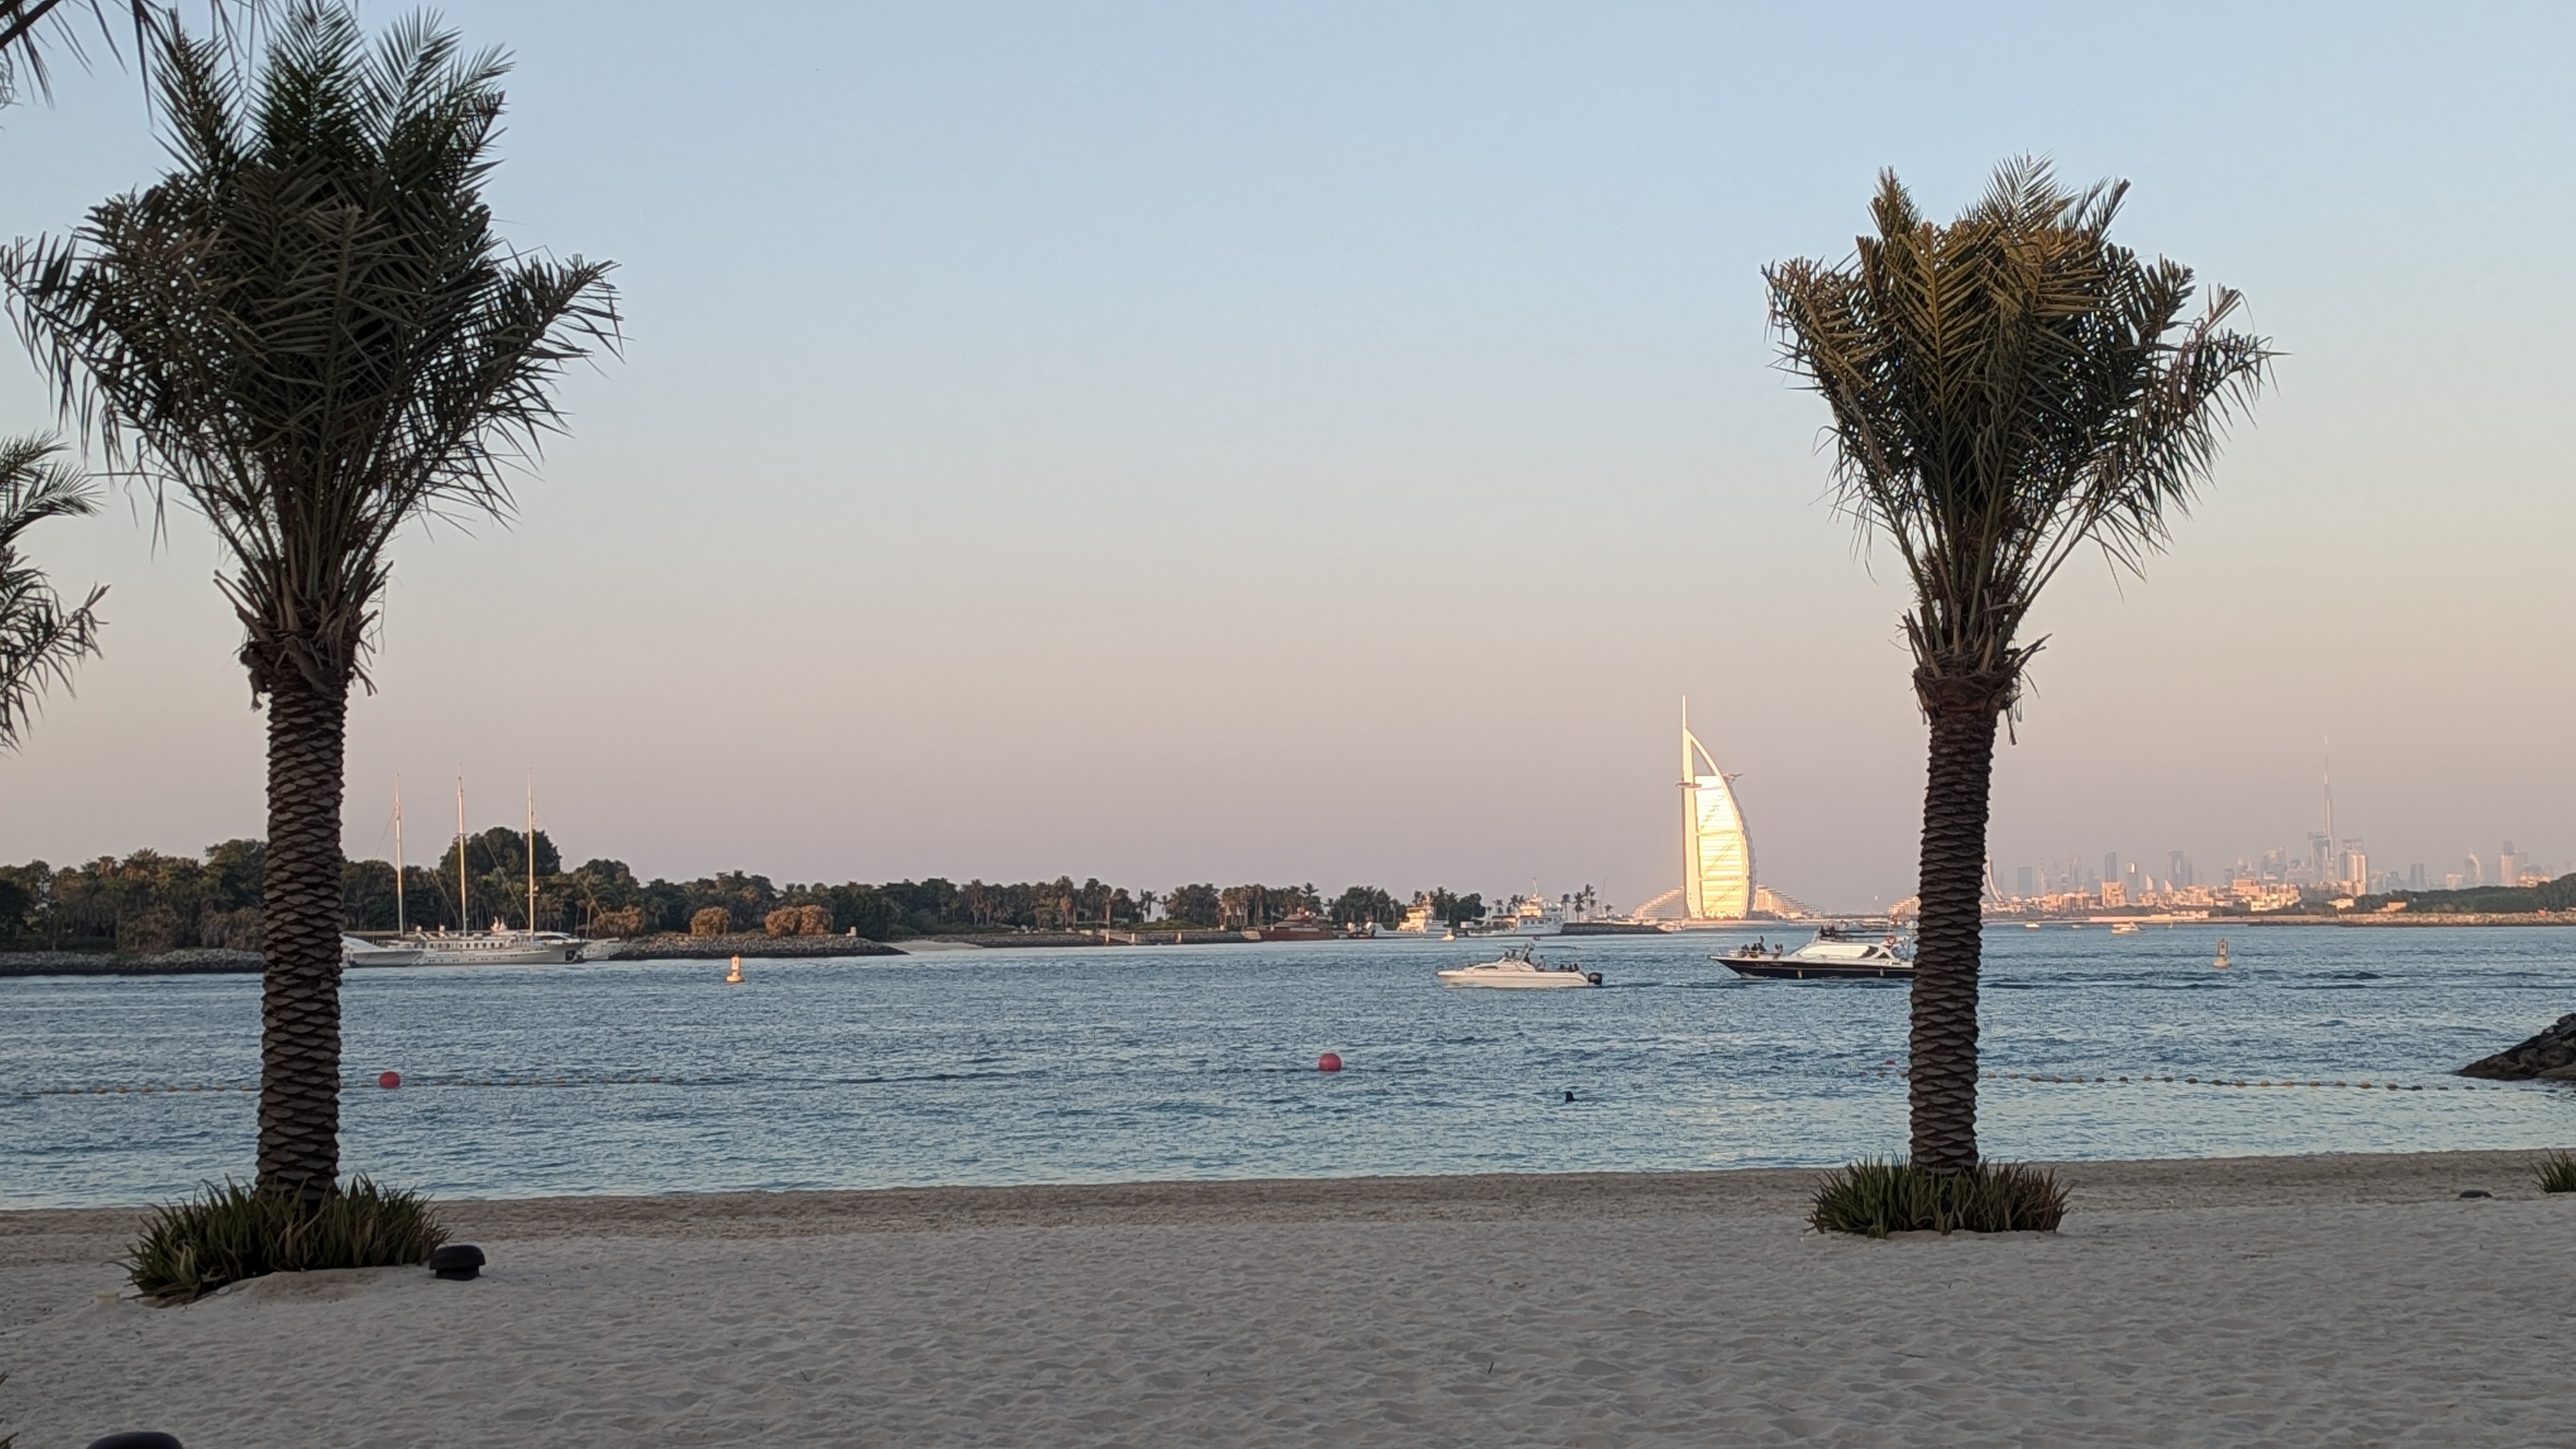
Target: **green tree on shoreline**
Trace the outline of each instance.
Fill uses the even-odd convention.
[[[1824,398],[1832,411],[1838,507],[1900,556],[1914,595],[1902,624],[1914,659],[1913,689],[1931,734],[1920,858],[1917,973],[1912,984],[1911,1151],[1915,1166],[1942,1173],[1974,1167],[1981,902],[1996,725],[2016,704],[2039,639],[2023,640],[2023,624],[2045,586],[2082,547],[2098,546],[2116,568],[2138,572],[2213,468],[2224,426],[2252,401],[2273,355],[2265,340],[2223,328],[2241,299],[2216,287],[2198,317],[2184,318],[2195,292],[2191,270],[2165,259],[2149,264],[2107,238],[2125,186],[2066,192],[2042,162],[2024,159],[1999,166],[1985,195],[1947,226],[1927,221],[1891,172],[1872,203],[1874,227],[1845,265],[1798,259],[1765,270],[1785,367]]]

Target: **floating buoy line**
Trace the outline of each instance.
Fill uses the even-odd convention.
[[[2280,1088],[2466,1092],[2490,1089],[2488,1085],[2465,1082],[2422,1084],[2382,1080],[2208,1076],[2145,1073],[2122,1075],[2074,1075],[1983,1069],[1981,1079],[2045,1085],[2183,1085],[2254,1089]],[[342,1082],[343,1091],[433,1088],[557,1088],[652,1085],[686,1086],[711,1085],[727,1079],[709,1076],[627,1074],[544,1076],[475,1076],[403,1077],[386,1073],[373,1077],[353,1077]],[[60,1096],[157,1095],[220,1093],[256,1094],[257,1083],[78,1085],[22,1091],[20,1098]],[[1910,1070],[1883,1066],[1867,1073],[1877,1079],[1907,1079]],[[1343,1065],[1336,1054],[1326,1053],[1317,1062],[1317,1071],[1336,1072]]]
[[[2035,1084],[2135,1085],[2168,1084],[2239,1088],[2286,1088],[2403,1091],[2477,1091],[2485,1088],[2464,1082],[2455,1084],[2429,1084],[2349,1079],[2342,1080],[2147,1074],[2084,1076],[1984,1069],[1978,1074],[1984,1080],[2012,1080]],[[1880,1079],[1911,1077],[1909,1069],[1879,1068],[1871,1074]]]

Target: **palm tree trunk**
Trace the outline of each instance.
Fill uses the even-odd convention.
[[[275,670],[269,695],[268,830],[264,867],[262,1079],[257,1150],[257,1184],[260,1189],[314,1200],[335,1190],[338,1176],[342,855],[341,826],[345,745],[345,690],[325,693],[292,666]]]
[[[1981,903],[1997,713],[1992,707],[1974,705],[1932,713],[1919,877],[1916,972],[1911,991],[1911,1156],[1915,1165],[1935,1172],[1961,1171],[1976,1165],[1979,975],[1981,963]]]

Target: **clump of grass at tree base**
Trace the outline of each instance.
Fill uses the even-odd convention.
[[[2576,1156],[2562,1150],[2551,1153],[2535,1164],[2535,1172],[2539,1185],[2544,1193],[2576,1192]]]
[[[1974,1232],[2055,1231],[2066,1211],[2067,1190],[2051,1172],[2018,1164],[1981,1163],[1963,1172],[1937,1173],[1892,1160],[1865,1160],[1831,1172],[1817,1185],[1808,1221],[1815,1230],[1883,1237],[1898,1231]]]
[[[271,1273],[421,1264],[450,1236],[426,1199],[414,1191],[386,1188],[361,1175],[341,1190],[309,1203],[283,1194],[264,1193],[235,1182],[208,1186],[194,1199],[157,1208],[126,1260],[130,1281],[143,1295],[165,1303],[188,1302],[231,1283]]]

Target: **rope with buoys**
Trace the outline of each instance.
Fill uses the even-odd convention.
[[[2182,1076],[2150,1074],[2084,1076],[1986,1069],[1979,1074],[1985,1080],[2008,1080],[2041,1085],[2188,1085],[2250,1089],[2279,1088],[2462,1092],[2482,1090],[2483,1083],[2422,1084],[2387,1081]],[[400,1077],[394,1085],[403,1088],[566,1088],[596,1086],[711,1085],[720,1080],[714,1076],[617,1075]],[[192,1084],[104,1084],[35,1089],[18,1094],[22,1097],[257,1093],[257,1084],[234,1083]],[[351,1078],[342,1083],[343,1091],[385,1086],[384,1076]],[[1911,1071],[1901,1068],[1878,1068],[1868,1074],[1880,1079],[1907,1079]],[[1339,1059],[1328,1053],[1335,1066],[1318,1065],[1319,1070],[1338,1070]]]
[[[2217,1076],[2140,1074],[2087,1076],[1983,1069],[1978,1075],[1985,1080],[2012,1080],[2035,1084],[2135,1085],[2165,1084],[2257,1089],[2262,1088],[2341,1089],[2399,1091],[2477,1091],[2482,1087],[2468,1083],[2432,1084],[2386,1081],[2221,1077]],[[1870,1073],[1877,1078],[1909,1079],[1911,1070],[1880,1068]]]

